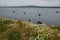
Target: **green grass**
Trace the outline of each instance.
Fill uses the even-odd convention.
[[[2,32],[6,30],[7,29],[7,25],[8,25],[13,22],[10,20],[3,20],[5,21],[0,20],[0,32]]]
[[[7,34],[8,40],[20,40],[21,35],[20,34],[20,33],[14,30],[10,31],[9,30]]]

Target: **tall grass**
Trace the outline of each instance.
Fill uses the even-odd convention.
[[[20,33],[14,30],[10,31],[12,30],[8,31],[7,35],[8,39],[9,40],[20,40],[21,36]]]
[[[7,29],[7,25],[8,25],[13,22],[10,20],[3,20],[5,21],[0,20],[0,32],[2,32],[6,30]]]

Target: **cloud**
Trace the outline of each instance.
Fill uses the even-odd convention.
[[[54,2],[60,2],[60,0],[43,0],[43,1]]]
[[[0,0],[0,6],[15,6],[28,5],[34,5],[47,6],[60,6],[60,0]]]

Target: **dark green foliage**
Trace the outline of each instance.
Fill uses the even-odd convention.
[[[39,40],[37,37],[36,40]]]
[[[31,33],[27,33],[26,32],[25,37],[30,37],[33,36],[29,34]]]
[[[0,26],[0,32],[2,32],[6,30],[6,27],[4,26]]]
[[[3,20],[5,21],[0,20],[0,25],[2,26],[3,25],[7,25],[13,22],[10,20]]]
[[[60,36],[56,39],[60,40]]]
[[[8,24],[12,23],[12,21],[10,20],[3,20],[5,21],[0,20],[0,32],[2,32],[6,30]]]
[[[25,37],[29,37],[31,36],[27,33],[26,32]]]
[[[59,36],[54,39],[55,40],[60,40],[60,36]]]
[[[33,34],[33,37],[37,37],[38,35],[37,31],[36,33]]]
[[[20,40],[21,36],[19,32],[18,34],[18,32],[14,30],[15,31],[9,31],[7,36],[8,38],[8,40]]]
[[[44,37],[44,40],[50,40],[46,37]]]

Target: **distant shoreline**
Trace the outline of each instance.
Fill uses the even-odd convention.
[[[29,6],[0,6],[0,8],[60,8],[60,7],[52,6],[48,7],[50,6],[37,6],[31,5]]]
[[[60,7],[0,7],[1,8],[60,8]]]

